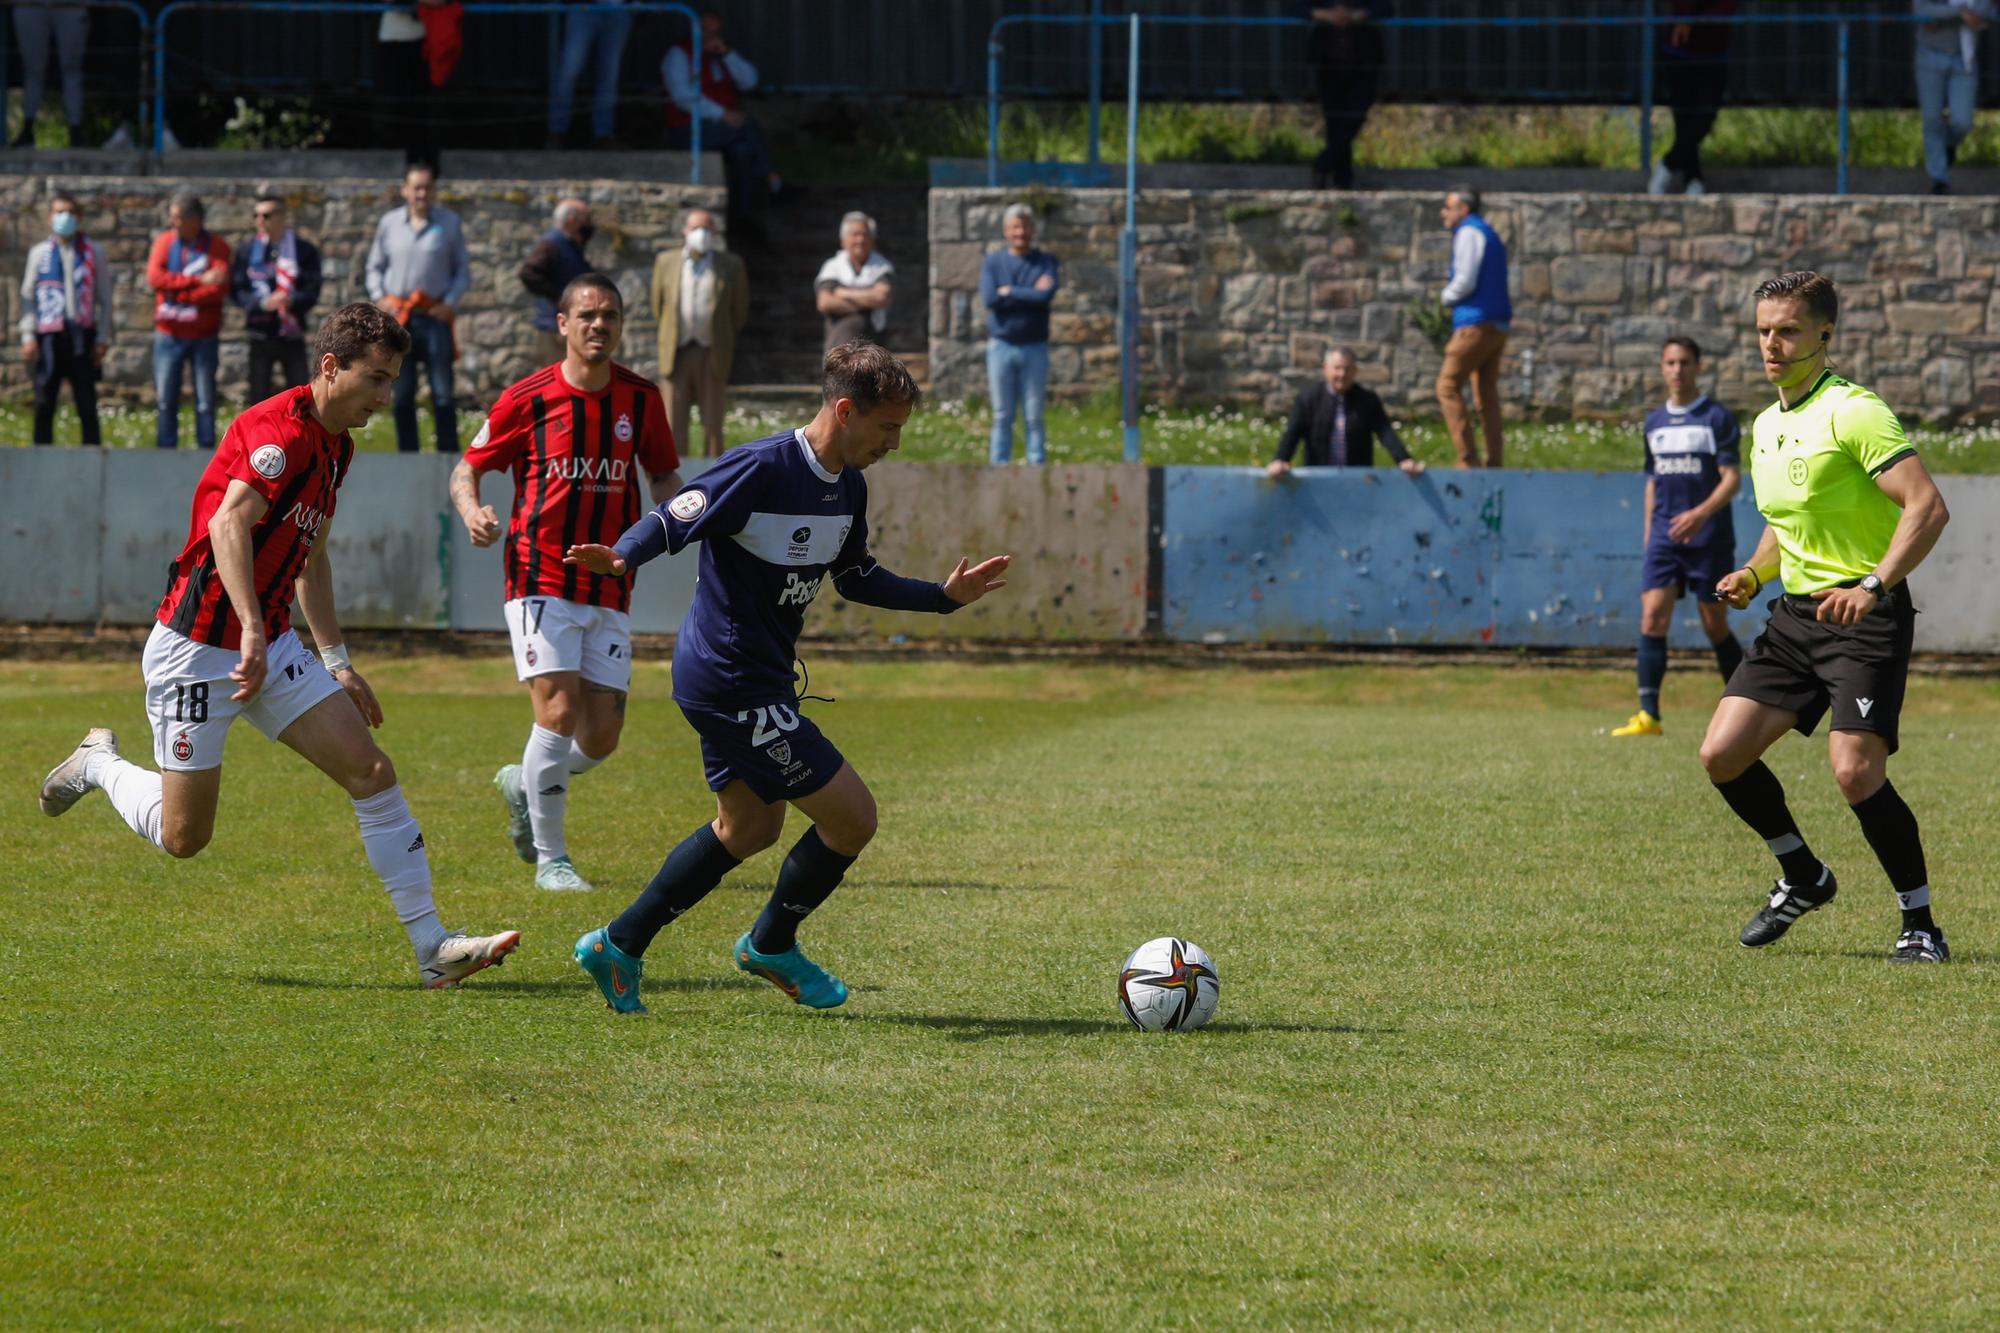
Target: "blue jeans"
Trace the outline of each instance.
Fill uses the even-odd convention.
[[[551,95],[548,124],[550,135],[565,135],[570,125],[575,86],[595,50],[596,60],[592,76],[592,137],[599,140],[610,138],[614,132],[622,53],[632,28],[632,14],[581,11],[565,15],[562,45]]]
[[[177,449],[183,365],[192,365],[197,442],[202,449],[213,449],[216,444],[216,384],[220,338],[185,339],[155,330],[153,346],[153,365],[157,407],[156,443],[159,448]]]
[[[1011,460],[1014,419],[1018,408],[1023,419],[1027,462],[1034,464],[1046,463],[1046,432],[1044,422],[1044,406],[1048,376],[1049,350],[1047,342],[1013,344],[996,337],[989,338],[987,359],[993,410],[990,461],[1001,465]]]
[[[412,315],[407,326],[413,345],[404,359],[393,393],[392,410],[400,452],[418,452],[419,444],[416,405],[418,364],[423,364],[428,372],[439,452],[459,452],[459,443],[456,429],[452,331],[441,321],[421,313]]]
[[[729,208],[732,216],[746,216],[761,199],[773,169],[761,128],[755,118],[747,116],[742,126],[730,126],[720,120],[703,120],[701,145],[703,152],[716,152],[724,158],[729,196]],[[692,137],[689,127],[678,127],[668,131],[668,147],[683,151],[691,147]]]
[[[1956,54],[1948,54],[1920,46],[1916,51],[1915,74],[1923,135],[1926,173],[1933,182],[1946,182],[1949,174],[1948,148],[1961,142],[1972,131],[1977,75],[1968,71]]]

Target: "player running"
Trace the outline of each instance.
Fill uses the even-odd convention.
[[[622,298],[611,279],[589,272],[573,280],[561,294],[556,321],[567,346],[563,361],[531,374],[503,391],[449,482],[450,495],[474,545],[490,546],[501,536],[497,513],[479,499],[482,476],[505,468],[513,473],[515,499],[506,534],[504,609],[519,679],[528,683],[534,719],[520,763],[503,765],[494,778],[509,811],[509,834],[521,859],[536,865],[535,883],[542,889],[588,891],[568,853],[564,828],[569,782],[608,758],[620,740],[630,682],[630,581],[592,574],[563,558],[572,543],[608,543],[640,518],[639,470],[644,470],[656,502],[679,490],[678,458],[660,393],[654,383],[614,362],[624,328]]]
[[[1610,734],[1616,737],[1662,735],[1660,695],[1667,663],[1667,640],[1674,606],[1685,589],[1695,593],[1700,619],[1725,683],[1744,656],[1728,625],[1728,607],[1714,590],[1719,578],[1733,567],[1735,546],[1730,504],[1740,485],[1739,426],[1731,410],[1698,391],[1701,351],[1693,339],[1675,335],[1663,344],[1661,368],[1668,392],[1665,404],[1649,413],[1643,425],[1646,445],[1645,527],[1638,674],[1639,711]]]
[[[226,732],[239,713],[269,739],[284,741],[352,796],[365,850],[410,938],[424,987],[446,987],[504,959],[520,942],[516,930],[479,938],[446,931],[437,914],[423,835],[402,794],[393,765],[370,734],[383,712],[342,646],[326,546],[338,491],[354,452],[348,433],[389,402],[410,336],[391,316],[361,302],[335,311],[316,333],[314,378],[238,415],[197,483],[187,544],[175,561],[143,655],[147,703],[159,773],[120,758],[114,732],[98,727],[45,780],[39,797],[44,814],[59,816],[97,787],[134,831],[177,858],[194,857],[213,837]],[[321,653],[314,660],[290,624],[295,594]],[[252,607],[257,617],[240,621],[238,609]]]
[[[1780,397],[1756,419],[1751,466],[1756,500],[1769,525],[1748,564],[1719,580],[1719,593],[1738,609],[1781,575],[1784,590],[1769,603],[1770,618],[1724,691],[1701,747],[1701,762],[1729,805],[1770,846],[1783,874],[1739,938],[1748,947],[1778,940],[1798,917],[1834,899],[1835,876],[1807,847],[1788,809],[1781,783],[1760,756],[1790,728],[1809,736],[1823,714],[1832,713],[1829,747],[1835,778],[1890,881],[1902,911],[1902,929],[1890,956],[1895,963],[1943,963],[1950,952],[1930,910],[1930,890],[1917,820],[1887,778],[1886,762],[1898,747],[1898,723],[1912,647],[1915,609],[1906,577],[1931,550],[1949,518],[1941,496],[1891,410],[1873,393],[1845,380],[1827,368],[1839,300],[1832,280],[1812,272],[1790,272],[1757,288],[1756,322],[1765,371]]]
[[[971,566],[962,558],[942,584],[904,578],[882,569],[869,554],[864,469],[895,450],[919,392],[904,366],[879,346],[848,342],[826,354],[822,407],[809,426],[738,447],[624,534],[613,547],[579,544],[569,558],[596,573],[618,577],[653,558],[701,542],[698,583],[674,650],[673,696],[700,738],[708,784],[717,794],[718,815],[683,840],[624,914],[579,939],[574,954],[616,1012],[641,1012],[641,958],[660,929],[700,901],[732,868],[778,841],[789,801],[813,822],[786,857],[768,904],[734,949],[737,968],[767,978],[800,1004],[826,1009],[845,1002],[848,987],[806,958],[795,942],[799,923],[831,894],[876,831],[876,801],[853,767],[801,711],[792,666],[805,612],[829,574],[844,599],[887,609],[949,613],[1004,585],[1009,555]]]

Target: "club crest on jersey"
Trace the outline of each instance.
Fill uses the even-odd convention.
[[[622,443],[630,443],[634,436],[634,429],[630,415],[621,413],[615,420],[613,431],[615,438]]]
[[[668,512],[674,517],[684,522],[691,522],[703,512],[707,502],[705,494],[698,490],[686,490],[675,496],[668,506]]]
[[[782,767],[790,765],[792,756],[789,741],[780,741],[768,747],[766,753],[774,762]]]
[[[801,560],[806,559],[810,553],[810,540],[812,532],[811,526],[801,526],[792,531],[788,554],[791,558]]]
[[[267,444],[256,449],[250,456],[250,465],[255,472],[266,479],[275,479],[284,472],[287,462],[286,454],[282,447],[276,444]]]
[[[189,733],[183,732],[174,739],[172,746],[172,752],[175,758],[182,762],[187,762],[193,757],[194,749]]]
[[[1806,460],[1801,457],[1794,457],[1787,465],[1787,479],[1793,486],[1802,486],[1806,484],[1809,470]]]
[[[527,665],[532,667],[538,664],[538,655],[535,648],[531,645],[526,647],[524,655]]]
[[[787,571],[785,587],[780,591],[777,601],[780,606],[795,605],[802,606],[809,605],[817,595],[823,581],[823,575],[809,580],[801,580],[796,571]]]

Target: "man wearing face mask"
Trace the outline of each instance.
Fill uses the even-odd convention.
[[[557,330],[556,305],[562,293],[572,281],[593,269],[584,252],[595,231],[588,205],[581,199],[567,196],[556,205],[551,228],[539,238],[518,270],[519,281],[534,299],[533,325],[536,332],[536,368],[561,359],[566,351],[564,340]]]
[[[112,334],[111,277],[95,244],[82,234],[76,201],[66,193],[56,193],[51,202],[51,236],[30,248],[22,285],[22,352],[34,382],[34,444],[52,444],[54,415],[62,383],[68,381],[77,408],[83,445],[101,443],[95,386]]]
[[[749,305],[746,270],[741,258],[727,252],[708,209],[690,209],[683,226],[683,246],[663,252],[657,259],[651,284],[652,306],[658,332],[659,375],[675,440],[689,440],[690,407],[699,404],[704,436],[702,452],[714,457],[727,448],[724,432],[728,385],[736,340],[748,319]]]

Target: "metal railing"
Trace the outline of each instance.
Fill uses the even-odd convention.
[[[138,53],[139,65],[136,87],[138,100],[134,123],[143,132],[149,100],[147,94],[154,24],[150,14],[137,0],[75,0],[87,9],[101,9],[129,13],[136,21],[139,31]],[[0,92],[4,92],[4,78],[13,26],[11,22],[0,22]]]
[[[1102,14],[1097,0],[1090,15],[1009,14],[995,21],[988,33],[988,185],[999,184],[1002,33],[1011,26],[1089,27],[1090,37],[1089,163],[1097,164],[1102,95],[1102,32],[1111,26],[1129,28],[1136,47],[1145,28],[1311,29],[1311,20],[1292,17],[1220,16],[1177,14],[1107,16]],[[1656,48],[1653,32],[1688,20],[1656,12],[1656,0],[1643,0],[1641,12],[1628,16],[1483,17],[1421,17],[1381,19],[1374,26],[1387,30],[1465,29],[1504,31],[1510,30],[1638,28],[1644,30],[1638,55],[1640,170],[1651,170]],[[1742,27],[1784,25],[1832,27],[1837,41],[1834,68],[1837,137],[1835,193],[1848,193],[1852,139],[1851,96],[1852,29],[1856,25],[1908,25],[1924,21],[1907,12],[1872,14],[1756,14],[1700,18],[1696,25]],[[1136,55],[1130,63],[1136,71],[1142,65]]]
[[[151,28],[153,84],[153,151],[164,152],[165,110],[167,78],[167,25],[172,16],[189,11],[255,11],[261,18],[274,14],[348,13],[377,15],[398,10],[407,12],[409,6],[361,0],[173,0],[161,9]],[[522,0],[518,3],[494,3],[490,0],[475,0],[462,6],[466,16],[553,16],[595,12],[608,15],[675,14],[687,20],[698,76],[701,41],[699,14],[688,5],[672,0],[631,0],[627,3],[583,5],[561,3],[556,0]],[[690,125],[690,183],[701,184],[702,119],[697,108]]]

